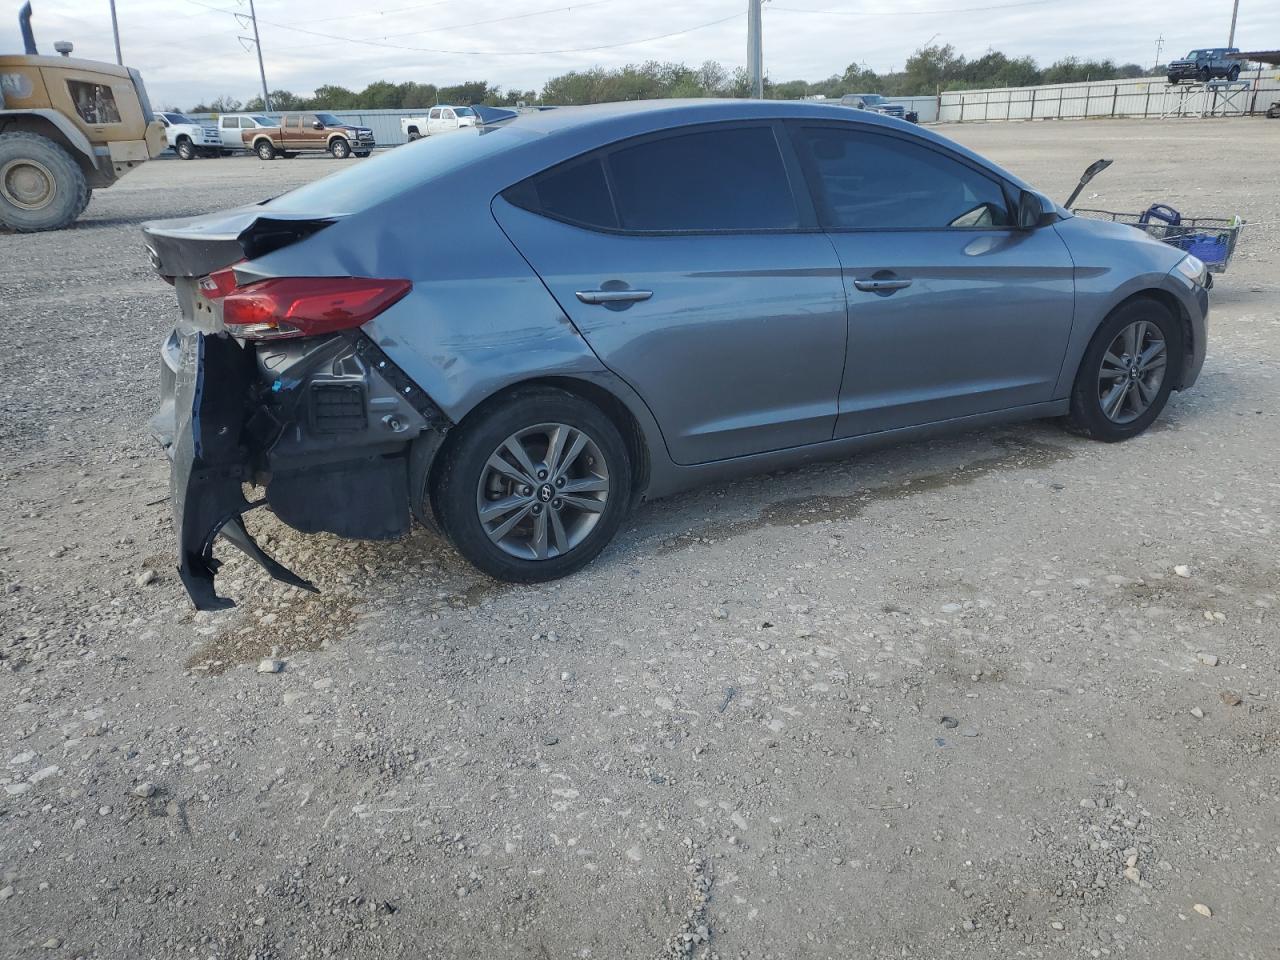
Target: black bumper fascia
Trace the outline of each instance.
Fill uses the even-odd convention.
[[[182,338],[180,363],[174,374],[174,430],[171,441],[170,499],[178,538],[179,576],[197,610],[225,609],[235,603],[217,595],[213,582],[220,563],[213,555],[213,544],[219,534],[261,565],[273,578],[314,593],[315,587],[267,555],[243,526],[243,514],[258,505],[245,500],[242,484],[250,479],[249,452],[245,445],[245,426],[256,376],[251,354],[229,336],[195,333]]]

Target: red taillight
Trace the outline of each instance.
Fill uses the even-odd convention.
[[[211,300],[221,299],[233,291],[237,285],[235,274],[234,265],[232,265],[201,278],[198,285],[205,298]]]
[[[223,297],[223,323],[233,336],[251,339],[315,336],[360,327],[406,295],[412,287],[411,282],[403,279],[384,279],[328,277],[272,278],[234,289]],[[212,274],[209,279],[213,280],[220,274]]]

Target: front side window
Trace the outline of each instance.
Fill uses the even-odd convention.
[[[1011,219],[1000,182],[929,146],[894,137],[854,129],[820,126],[800,126],[794,130],[797,147],[813,188],[823,225],[830,229],[898,229],[985,228],[1009,226]]]
[[[621,229],[641,232],[732,231],[796,228],[798,219],[788,180],[772,127],[751,126],[707,130],[655,139],[610,151],[606,160]]]
[[[113,93],[109,86],[73,80],[68,80],[67,85],[70,96],[81,119],[89,124],[98,124],[121,123],[121,118]]]

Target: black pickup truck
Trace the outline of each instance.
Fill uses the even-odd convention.
[[[1167,69],[1167,79],[1170,84],[1176,84],[1184,81],[1197,82],[1206,82],[1213,79],[1223,79],[1234,81],[1239,78],[1241,64],[1239,60],[1229,58],[1229,54],[1239,53],[1239,49],[1234,47],[1226,48],[1208,48],[1192,50],[1185,58],[1171,61]]]

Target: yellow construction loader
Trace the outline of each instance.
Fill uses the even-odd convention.
[[[108,186],[139,164],[160,154],[167,146],[162,124],[153,115],[141,77],[136,70],[108,63],[71,58],[72,44],[61,40],[53,45],[60,56],[39,56],[31,27],[31,4],[24,4],[19,19],[25,50],[24,55],[0,55],[0,226],[21,232],[52,230],[68,226],[85,210],[93,189]]]

